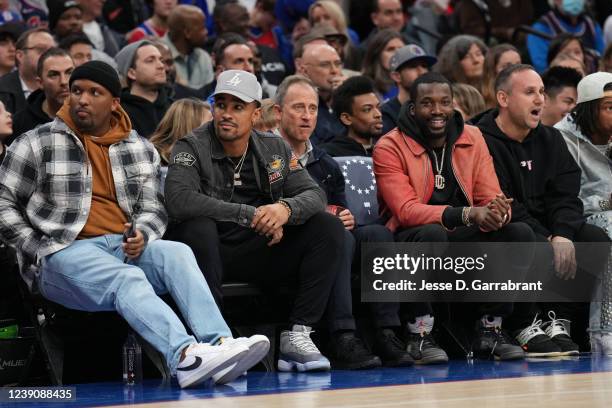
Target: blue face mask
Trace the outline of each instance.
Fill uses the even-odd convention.
[[[562,2],[561,9],[566,13],[571,16],[577,16],[581,14],[584,10],[584,6],[585,0],[563,0]]]

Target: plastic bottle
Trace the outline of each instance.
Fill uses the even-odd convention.
[[[123,346],[123,381],[125,385],[133,385],[142,383],[142,352],[141,347],[134,332],[130,331]]]

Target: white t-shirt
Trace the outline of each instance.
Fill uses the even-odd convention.
[[[604,42],[606,46],[606,47],[611,44],[612,44],[612,15],[610,15],[606,20],[604,24]]]
[[[94,20],[88,23],[83,23],[83,31],[87,36],[93,44],[96,49],[104,51],[105,45],[104,39],[100,25]]]

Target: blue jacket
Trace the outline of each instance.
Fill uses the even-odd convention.
[[[543,16],[542,18],[532,25],[532,28],[549,35],[555,36],[562,32],[566,32],[580,36],[585,47],[594,49],[601,55],[604,51],[604,43],[602,30],[600,25],[586,15],[582,15],[579,19],[579,23],[575,26],[570,25],[570,23],[562,18],[558,13],[551,11]],[[548,67],[547,57],[550,41],[544,39],[540,37],[530,34],[527,38],[527,47],[532,64],[538,72],[542,72]]]
[[[337,205],[347,208],[348,206],[345,193],[345,180],[341,170],[337,162],[320,148],[313,146],[313,149],[309,157],[306,168],[311,177],[325,193],[327,198],[328,204]]]

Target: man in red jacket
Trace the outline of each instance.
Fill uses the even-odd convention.
[[[427,73],[417,79],[411,87],[411,102],[403,106],[398,119],[398,127],[386,135],[377,143],[373,155],[381,212],[388,219],[387,226],[394,232],[397,242],[533,242],[534,234],[525,223],[510,223],[510,200],[502,194],[485,141],[477,128],[464,124],[459,113],[453,111],[453,96],[450,82],[439,73]],[[478,308],[480,318],[473,346],[474,355],[504,360],[524,358],[524,354],[521,348],[508,338],[501,329],[502,318],[512,313],[512,303],[479,303]],[[430,333],[434,322],[430,303],[413,305],[414,318],[407,323],[410,331],[423,337]],[[522,267],[526,271],[531,263],[530,259]],[[436,252],[444,246],[435,247]]]

